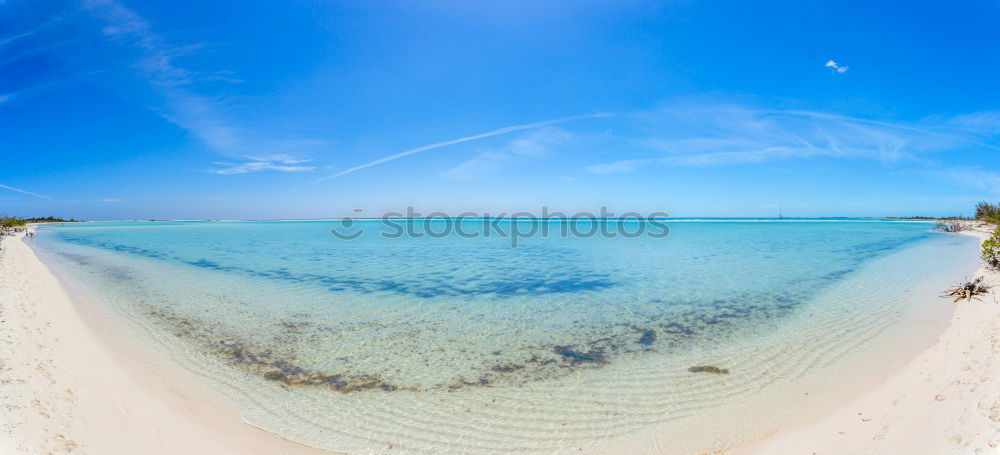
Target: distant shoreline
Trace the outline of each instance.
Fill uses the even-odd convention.
[[[750,221],[773,222],[831,222],[842,221],[846,222],[857,221],[916,221],[923,222],[946,221],[976,221],[966,218],[901,217],[784,217],[780,218],[756,217],[663,217],[649,218],[643,221],[691,222],[746,222]],[[315,222],[351,220],[356,221],[382,221],[384,218],[360,217],[341,217],[339,218],[292,219],[209,219],[135,220],[83,220],[59,222],[35,222],[30,224],[40,225],[49,224],[78,223],[159,223],[163,222],[194,223],[284,222]],[[535,218],[531,219],[508,217],[468,217],[448,216],[453,220],[461,219],[466,221],[483,220],[502,220],[524,222],[575,222],[618,221],[639,222],[634,218],[620,217],[598,218]],[[440,217],[391,217],[390,220],[427,220],[432,221],[445,219]]]

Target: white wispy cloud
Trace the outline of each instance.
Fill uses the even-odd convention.
[[[80,38],[74,38],[57,42],[53,42],[24,49],[16,53],[9,54],[0,59],[0,67],[8,65],[19,60],[42,54],[57,48],[61,47],[80,41]]]
[[[174,46],[152,30],[152,25],[136,12],[114,0],[84,0],[85,9],[105,23],[100,32],[113,41],[142,51],[137,62],[133,65],[149,84],[161,92],[166,99],[167,109],[158,111],[166,119],[191,132],[217,151],[226,152],[237,152],[241,142],[240,135],[219,113],[214,100],[196,94],[188,87],[200,77],[201,73],[176,65],[173,60],[201,48],[201,44]]]
[[[82,37],[54,40],[55,35],[49,32],[65,23],[63,15],[56,14],[39,25],[27,30],[0,36],[0,68],[30,58],[53,51],[66,52],[63,47],[82,42]],[[82,72],[78,74],[67,73],[65,69],[46,78],[40,78],[25,86],[14,87],[10,86],[4,87],[4,91],[0,93],[0,104],[12,103],[16,101],[23,101],[57,88],[79,82],[83,79],[99,72],[95,71]]]
[[[543,127],[523,137],[512,140],[506,144],[505,151],[514,155],[531,158],[544,158],[550,153],[551,148],[569,141],[572,137],[570,133],[562,129],[554,127]]]
[[[153,82],[159,85],[169,86],[184,85],[192,82],[196,73],[188,69],[174,65],[173,60],[188,53],[193,49],[200,48],[201,44],[190,46],[173,46],[152,30],[151,24],[133,10],[114,0],[85,0],[83,3],[86,10],[106,22],[101,31],[105,36],[129,46],[137,47],[146,51],[136,66],[146,72]]]
[[[11,34],[0,36],[0,48],[16,43],[22,40],[36,36],[62,23],[64,19],[61,15],[54,15],[41,24],[29,30]]]
[[[983,111],[959,115],[942,119],[943,123],[956,128],[976,132],[988,134],[995,134],[1000,132],[1000,111]]]
[[[833,60],[828,60],[824,66],[832,69],[836,73],[841,74],[847,72],[849,69],[849,67],[840,65]]]
[[[0,188],[6,189],[12,191],[28,195],[35,197],[57,202],[54,198],[22,189],[0,184]]]
[[[620,138],[619,146],[624,143],[631,157],[585,166],[584,171],[595,174],[628,173],[649,165],[674,166],[714,166],[821,157],[876,160],[886,164],[924,161],[928,153],[972,146],[1000,150],[996,145],[985,141],[982,135],[953,131],[944,121],[909,124],[886,122],[811,111],[756,109],[732,105],[700,105],[696,106],[677,106],[655,112],[639,114],[636,120],[646,123],[644,136]]]
[[[3,37],[0,37],[0,48],[1,48],[24,38],[30,37],[36,34],[38,30],[31,30],[25,32],[7,35]]]
[[[339,177],[344,175],[411,155],[448,146],[519,131],[539,128],[586,118],[606,117],[610,114],[601,113],[575,116],[542,121],[505,127],[483,133],[435,143],[411,149],[344,170],[316,181],[316,183]]]
[[[87,78],[100,72],[101,71],[92,71],[66,77],[57,77],[16,91],[0,94],[0,104],[18,102],[20,102],[45,93],[57,88],[78,83]]]
[[[662,159],[628,159],[626,160],[620,160],[607,163],[603,163],[591,165],[584,168],[585,171],[594,174],[621,174],[633,172],[644,165],[656,163]]]
[[[946,169],[943,174],[953,182],[962,185],[975,187],[983,190],[995,195],[1000,195],[1000,172],[984,169],[980,167],[966,166],[959,166]]]
[[[242,125],[229,119],[225,95],[205,96],[198,91],[198,83],[220,81],[239,82],[226,70],[206,72],[192,69],[175,63],[178,58],[198,52],[206,47],[205,43],[174,44],[154,31],[153,25],[135,11],[114,0],[84,0],[85,9],[104,23],[101,33],[113,42],[139,50],[140,56],[133,66],[149,85],[162,95],[164,105],[155,110],[161,116],[191,133],[215,151],[228,156],[244,156],[253,154],[282,152],[302,154],[317,150],[328,143],[319,139],[283,138],[282,134]]]
[[[296,172],[306,172],[315,170],[315,166],[305,166],[300,164],[310,161],[308,160],[298,159],[282,154],[272,154],[272,155],[253,157],[247,157],[250,161],[242,163],[236,163],[216,162],[215,164],[224,167],[211,169],[210,168],[209,172],[222,175],[231,175],[244,174],[265,171]]]
[[[97,200],[97,202],[108,203],[117,203],[124,202],[124,200],[119,198],[102,198]]]
[[[554,127],[543,127],[522,137],[511,140],[497,150],[482,150],[474,157],[440,173],[442,177],[455,180],[475,180],[486,176],[513,162],[521,162],[531,159],[542,159],[548,157],[552,152],[552,148],[565,143],[571,139],[571,134],[562,129]]]
[[[441,172],[441,176],[449,179],[456,180],[468,181],[477,179],[484,175],[497,170],[500,167],[511,160],[511,155],[501,152],[487,150],[479,152],[475,157],[464,162],[454,167]]]

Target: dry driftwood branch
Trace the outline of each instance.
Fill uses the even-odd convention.
[[[969,300],[975,299],[980,300],[977,296],[988,293],[991,286],[987,285],[983,282],[983,277],[979,277],[975,279],[964,283],[959,284],[945,292],[946,296],[954,297],[954,303],[964,299]]]

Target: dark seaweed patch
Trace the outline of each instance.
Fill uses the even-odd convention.
[[[728,375],[729,371],[728,369],[716,367],[716,366],[707,365],[705,366],[692,366],[687,371],[696,373],[701,372],[706,372],[721,375]]]
[[[277,354],[271,350],[252,347],[249,343],[242,341],[234,341],[235,337],[219,338],[218,327],[209,327],[200,321],[162,310],[152,310],[148,314],[171,325],[175,335],[201,344],[233,365],[258,373],[268,380],[281,382],[284,387],[313,386],[322,386],[341,393],[350,393],[373,390],[389,391],[406,390],[413,391],[418,390],[418,386],[401,387],[385,380],[378,374],[372,374],[349,372],[328,373],[305,368],[296,364],[294,353]],[[217,338],[213,344],[206,341],[213,338]],[[293,328],[300,325],[290,324]]]
[[[196,261],[186,261],[187,264],[198,267],[216,270],[225,270],[230,269],[212,261],[203,258]]]
[[[639,344],[643,346],[651,346],[655,342],[657,337],[656,332],[652,330],[647,329],[642,331],[642,335],[638,341]]]
[[[61,252],[57,252],[58,255],[68,259],[75,263],[79,265],[88,265],[90,262],[88,257],[81,255],[63,252],[59,251]]]
[[[524,369],[526,365],[520,364],[514,364],[510,362],[500,365],[495,365],[490,369],[494,371],[500,373],[512,373]]]
[[[706,301],[685,301],[663,302],[670,312],[651,317],[639,323],[614,325],[591,331],[603,335],[589,339],[579,333],[572,344],[519,346],[516,351],[533,353],[526,358],[488,363],[482,368],[483,374],[478,382],[461,378],[443,388],[453,390],[470,386],[493,386],[499,383],[514,385],[560,377],[579,369],[602,368],[623,355],[684,350],[695,344],[704,346],[719,342],[728,333],[741,330],[744,326],[782,317],[793,311],[801,300],[778,294],[771,295],[747,294]],[[493,356],[503,358],[515,352],[492,351]]]
[[[323,387],[337,392],[445,390],[454,391],[472,387],[494,387],[500,385],[518,385],[561,377],[576,370],[602,368],[623,355],[682,350],[694,344],[704,345],[718,342],[721,335],[737,330],[742,326],[780,317],[793,310],[799,301],[782,295],[763,296],[757,295],[735,295],[726,300],[663,302],[670,311],[637,323],[612,325],[601,329],[588,329],[586,333],[602,335],[588,339],[585,333],[565,333],[570,343],[556,343],[545,345],[524,345],[486,352],[489,360],[452,380],[425,386],[386,379],[382,372],[355,371],[348,364],[338,371],[323,371],[307,368],[300,363],[292,347],[305,342],[318,342],[319,338],[337,329],[317,324],[309,320],[307,315],[295,315],[290,319],[279,322],[269,338],[252,342],[226,333],[220,327],[162,310],[152,310],[150,314],[167,323],[176,336],[195,341],[233,365],[258,374],[285,387]],[[378,323],[359,322],[363,328],[377,329]],[[341,358],[345,365],[350,359]]]
[[[165,259],[169,257],[157,251],[120,244],[110,243],[78,236],[72,236],[63,234],[63,239],[72,242],[111,250],[119,252],[128,253],[152,258]]]
[[[554,349],[556,353],[560,355],[564,361],[568,362],[572,365],[579,363],[606,363],[607,360],[605,356],[604,348],[600,347],[590,349],[586,351],[580,350],[570,346],[556,346]]]

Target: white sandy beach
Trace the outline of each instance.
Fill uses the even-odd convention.
[[[783,430],[755,444],[729,452],[733,454],[981,454],[1000,453],[1000,322],[1000,303],[995,289],[980,300],[957,302],[950,324],[936,344],[870,390],[814,421]],[[1000,273],[981,268],[975,273],[993,285],[1000,285]],[[988,235],[985,230],[967,232],[984,240]]]
[[[0,403],[3,407],[0,453],[188,454],[327,453],[283,440],[242,422],[237,415],[197,387],[162,374],[123,349],[109,345],[109,337],[102,336],[20,236],[4,238],[0,252]],[[980,301],[958,302],[951,323],[937,344],[869,390],[812,421],[788,428],[727,453],[799,454],[894,453],[976,454],[1000,452],[1000,365],[1000,307],[994,293]],[[1000,284],[1000,274],[979,270],[993,284]]]
[[[141,361],[110,347],[85,320],[52,273],[37,258],[20,235],[3,239],[0,252],[0,406],[0,454],[167,454],[294,454],[327,453],[286,441],[244,423],[234,414],[203,396],[193,387],[181,387],[149,368]]]

